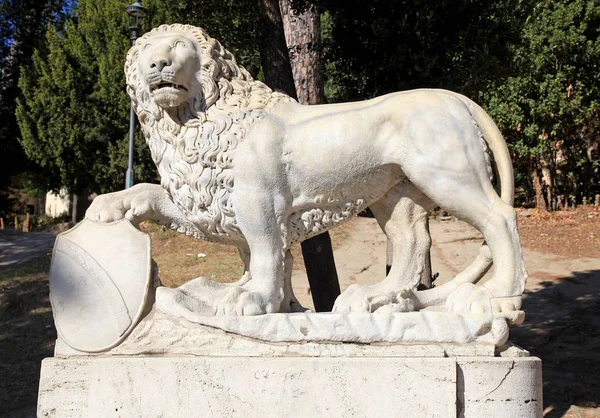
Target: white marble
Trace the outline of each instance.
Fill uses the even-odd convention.
[[[459,416],[474,417],[542,417],[543,405],[543,385],[541,360],[537,358],[470,358],[457,358],[458,374],[458,386],[464,388],[458,392],[457,408]]]
[[[495,356],[514,357],[528,355],[526,351],[510,345],[501,346],[495,334],[486,330],[480,335],[469,335],[469,331],[478,331],[474,325],[470,330],[462,328],[462,335],[472,337],[471,341],[450,342],[429,333],[432,341],[408,340],[407,335],[419,335],[417,330],[406,332],[399,326],[400,332],[394,330],[393,321],[416,322],[414,316],[409,314],[405,321],[403,314],[390,321],[385,319],[380,325],[384,326],[387,320],[392,324],[382,339],[377,331],[370,331],[371,334],[360,332],[364,329],[369,330],[370,317],[365,313],[351,314],[358,316],[350,321],[361,326],[350,331],[356,336],[356,343],[345,342],[349,333],[344,329],[331,333],[329,324],[337,321],[327,321],[326,314],[318,315],[313,327],[318,328],[304,334],[298,333],[295,341],[275,341],[277,337],[272,338],[251,324],[237,325],[240,330],[222,331],[227,325],[220,324],[211,326],[198,324],[154,310],[142,320],[124,342],[101,355],[172,355],[279,357],[292,356],[315,356],[336,357],[341,356],[398,357]],[[73,349],[59,337],[55,347],[55,356],[62,357],[89,355],[89,353]],[[294,320],[287,320],[283,314],[268,314],[266,320],[275,323],[282,322],[278,326],[283,330],[282,335],[289,335],[285,328],[294,326]],[[450,323],[443,318],[438,326],[435,321],[428,322],[434,327],[446,326]],[[365,339],[374,336],[381,341],[365,344]],[[263,339],[254,338],[247,336],[253,328],[256,335],[260,335]],[[322,341],[310,335],[314,332],[321,332]],[[307,324],[306,319],[313,319],[312,315],[307,318],[297,318],[298,322]],[[457,332],[446,332],[447,336],[461,335]],[[231,317],[228,322],[236,324],[235,317]],[[209,322],[216,317],[204,317]],[[337,341],[330,335],[339,335]],[[503,332],[508,333],[505,327]]]
[[[136,229],[127,221],[121,220],[108,224],[84,220],[72,229],[59,235],[55,244],[49,277],[50,299],[53,309],[54,321],[59,335],[72,347],[79,350],[92,352],[108,350],[124,340],[139,320],[149,302],[154,300],[154,288],[151,284],[151,274],[150,237]]]
[[[423,358],[365,357],[359,358],[337,357],[292,357],[282,358],[226,357],[139,356],[135,357],[89,357],[43,360],[37,416],[83,417],[167,417],[349,417],[386,416],[409,417],[541,417],[541,362],[535,358]]]
[[[160,290],[156,297],[162,311],[259,338],[278,338],[275,334],[257,335],[242,324],[264,324],[268,320],[198,319],[202,317],[249,316],[303,311],[292,292],[290,246],[344,222],[369,205],[393,246],[393,260],[390,274],[377,285],[365,286],[358,284],[349,287],[336,301],[335,312],[390,314],[415,311],[434,306],[451,312],[445,320],[452,322],[457,315],[482,315],[515,323],[522,322],[521,297],[526,278],[512,202],[514,191],[512,166],[506,144],[495,124],[479,106],[464,96],[444,90],[417,90],[397,93],[361,102],[307,107],[253,79],[221,44],[197,27],[176,24],[160,26],[145,34],[128,53],[125,69],[129,92],[161,178],[161,185],[139,184],[129,189],[96,197],[85,217],[102,223],[127,218],[135,224],[144,219],[154,219],[195,237],[237,246],[246,268],[239,282],[224,286],[202,278],[190,281],[177,291]],[[428,210],[438,205],[481,230],[486,242],[474,262],[448,283],[431,290],[416,291],[431,244],[426,222]],[[490,179],[492,171],[488,150],[493,154],[501,185],[500,196],[495,192]],[[498,266],[486,284],[476,284],[493,262]],[[402,337],[409,340],[430,341],[429,335]],[[348,326],[348,341],[357,341]],[[460,332],[461,327],[451,325],[447,330]],[[321,341],[323,332],[310,332]],[[372,318],[365,322],[380,323],[379,319]],[[329,316],[331,322],[341,316]]]
[[[166,314],[184,318],[191,322],[214,327],[233,333],[257,339],[276,342],[327,341],[365,343],[380,342],[403,343],[469,343],[473,342],[500,346],[508,339],[508,327],[505,320],[485,314],[458,313],[427,309],[416,312],[393,312],[379,313],[353,312],[319,313],[309,312],[284,314],[280,313],[241,317],[229,316],[209,316],[195,313],[192,309],[184,309],[181,304],[170,303],[171,301],[161,297],[163,291],[172,292],[172,288],[158,288],[156,307]]]
[[[177,24],[160,26],[141,37],[128,54],[125,67],[128,90],[161,178],[161,185],[140,184],[123,191],[97,196],[85,216],[88,220],[57,239],[51,273],[51,300],[59,333],[55,358],[43,360],[37,415],[66,417],[253,416],[276,417],[385,416],[420,417],[541,416],[541,362],[507,343],[509,322],[522,322],[521,298],[526,278],[512,204],[514,191],[512,167],[506,144],[488,114],[466,97],[444,90],[417,90],[392,94],[363,102],[305,107],[251,77],[225,48],[199,28]],[[291,285],[292,260],[290,246],[345,222],[369,205],[394,248],[391,272],[376,286],[352,285],[337,299],[334,313],[307,313],[296,300]],[[152,270],[148,237],[131,227],[146,219],[156,220],[194,237],[237,246],[246,268],[237,284],[221,284],[199,277],[174,290],[162,287]],[[431,242],[426,223],[428,210],[439,205],[480,230],[486,241],[473,263],[449,282],[432,290],[416,291]],[[502,188],[499,196],[492,188],[489,152],[493,155]],[[494,276],[484,284],[476,284],[494,262]]]

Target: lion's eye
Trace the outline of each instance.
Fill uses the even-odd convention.
[[[173,49],[182,48],[186,48],[187,46],[187,44],[185,42],[181,41],[176,41],[173,46]]]

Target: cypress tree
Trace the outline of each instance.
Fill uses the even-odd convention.
[[[129,99],[126,93],[123,66],[130,45],[128,24],[125,8],[129,2],[118,0],[80,0],[71,17],[60,31],[49,26],[43,47],[35,50],[32,68],[22,71],[19,83],[24,98],[17,103],[17,117],[21,134],[19,140],[28,158],[43,167],[48,174],[43,180],[51,189],[63,186],[74,192],[90,192],[105,193],[123,188],[127,166],[129,115]],[[220,5],[194,1],[183,2],[173,1],[146,0],[143,5],[149,9],[148,17],[143,21],[144,30],[166,23],[180,22],[200,25],[208,30],[220,28],[219,33],[212,34],[225,42],[230,41],[233,52],[240,52],[246,64],[255,71],[259,68],[256,44],[255,14],[247,13],[251,4],[249,0],[236,5],[230,0]],[[136,182],[153,182],[157,176],[144,140],[137,131],[134,168]],[[247,39],[239,31],[243,29],[248,29]]]

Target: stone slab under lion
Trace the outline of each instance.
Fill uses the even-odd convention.
[[[341,318],[338,314],[293,314],[296,318],[280,314],[271,314],[258,317],[249,317],[247,322],[234,321],[224,316],[221,323],[206,324],[167,314],[155,309],[148,314],[122,343],[96,355],[155,355],[240,356],[287,356],[291,355],[310,356],[403,356],[485,356],[506,355],[506,329],[500,329],[500,338],[487,328],[492,326],[481,318],[455,319],[462,326],[461,333],[450,329],[453,321],[437,316],[432,317],[441,321],[428,332],[422,328],[435,324],[433,320],[401,315],[381,317],[379,322],[368,317],[364,314],[346,314],[349,318]],[[93,353],[77,350],[59,335],[55,348],[55,357],[88,356]],[[206,323],[219,317],[204,317]],[[447,327],[445,339],[440,327]],[[345,328],[351,326],[355,328],[351,331]],[[354,335],[354,341],[350,340],[349,335]],[[331,329],[340,326],[338,332]],[[335,315],[337,319],[327,317]],[[437,328],[438,336],[433,332]],[[462,335],[462,340],[455,335]]]

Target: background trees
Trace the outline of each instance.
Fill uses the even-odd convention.
[[[19,73],[22,67],[27,68],[31,63],[32,53],[35,47],[40,45],[40,41],[49,25],[61,25],[70,6],[70,2],[57,0],[2,0],[0,4],[0,216],[10,209],[11,204],[8,198],[8,189],[12,176],[32,168],[17,140],[19,133],[19,129],[15,116],[15,101],[20,94],[18,86]]]
[[[422,87],[441,87],[461,92],[481,103],[499,124],[513,154],[522,202],[555,209],[562,200],[590,198],[599,191],[598,127],[599,53],[598,31],[600,6],[596,0],[561,0],[550,2],[535,0],[445,0],[433,2],[422,0],[344,0],[284,0],[284,15],[291,16],[294,9],[300,15],[316,5],[321,12],[321,42],[311,42],[310,33],[299,34],[322,59],[326,101],[359,100],[399,90]],[[32,178],[43,187],[65,186],[101,192],[122,188],[126,164],[127,106],[122,65],[128,46],[128,29],[123,10],[128,2],[120,0],[45,1],[5,0],[0,5],[1,66],[0,99],[1,179],[6,180],[9,172],[29,166],[39,174]],[[255,0],[146,0],[143,4],[151,10],[144,29],[163,23],[179,22],[200,25],[234,52],[239,61],[259,78],[265,78],[259,50],[270,37]],[[141,138],[137,138],[136,179],[153,181],[155,175]],[[28,158],[19,158],[18,137]],[[19,87],[16,80],[20,67],[23,71]],[[19,128],[14,116],[17,97]]]
[[[82,0],[76,6],[61,28],[49,27],[43,45],[34,51],[32,68],[23,71],[19,83],[23,96],[23,100],[18,100],[16,114],[21,133],[19,140],[29,159],[45,169],[48,175],[45,179],[48,189],[63,186],[76,193],[84,191],[108,192],[122,187],[126,165],[128,113],[129,100],[124,90],[123,62],[130,43],[126,17],[123,12],[125,3],[111,0],[97,1]],[[136,143],[136,177],[150,182],[155,176],[142,138],[138,136]],[[154,18],[163,17],[157,13]]]
[[[20,130],[19,141],[28,158],[44,170],[45,176],[37,179],[47,188],[66,186],[72,193],[92,192],[104,193],[122,188],[127,164],[127,144],[129,99],[125,92],[125,81],[122,67],[130,44],[127,20],[124,10],[128,2],[116,0],[80,0],[71,9],[63,25],[49,26],[44,41],[33,53],[33,65],[23,70],[19,85],[23,95],[15,108]],[[257,43],[249,34],[242,44],[243,32],[251,34],[258,27],[253,19],[255,13],[245,14],[245,7],[234,7],[234,1],[205,2],[197,1],[184,2],[148,0],[143,3],[151,12],[144,22],[146,30],[163,23],[181,22],[192,23],[203,20],[208,28],[228,28],[219,32],[222,40],[239,47],[240,55],[254,71],[259,71]],[[142,137],[138,134],[136,138],[135,177],[137,181],[156,181],[155,170]],[[232,19],[237,23],[226,25],[226,19]]]
[[[574,0],[536,3],[524,23],[518,42],[511,46],[511,56],[506,65],[509,70],[507,76],[492,80],[484,101],[489,112],[503,132],[513,153],[520,184],[526,193],[527,200],[533,200],[539,208],[555,208],[567,200],[572,203],[600,192],[598,181],[600,161],[598,154],[599,133],[600,45],[599,33],[600,21],[600,4],[596,1]]]
[[[491,81],[507,71],[503,64],[510,55],[510,45],[517,38],[521,24],[521,1],[507,0],[496,2],[453,0],[431,2],[422,0],[377,0],[370,2],[355,0],[341,2],[330,0],[320,0],[328,15],[324,25],[326,33],[324,51],[327,58],[328,97],[337,100],[357,99],[379,95],[395,91],[424,87],[445,88],[476,96]]]

